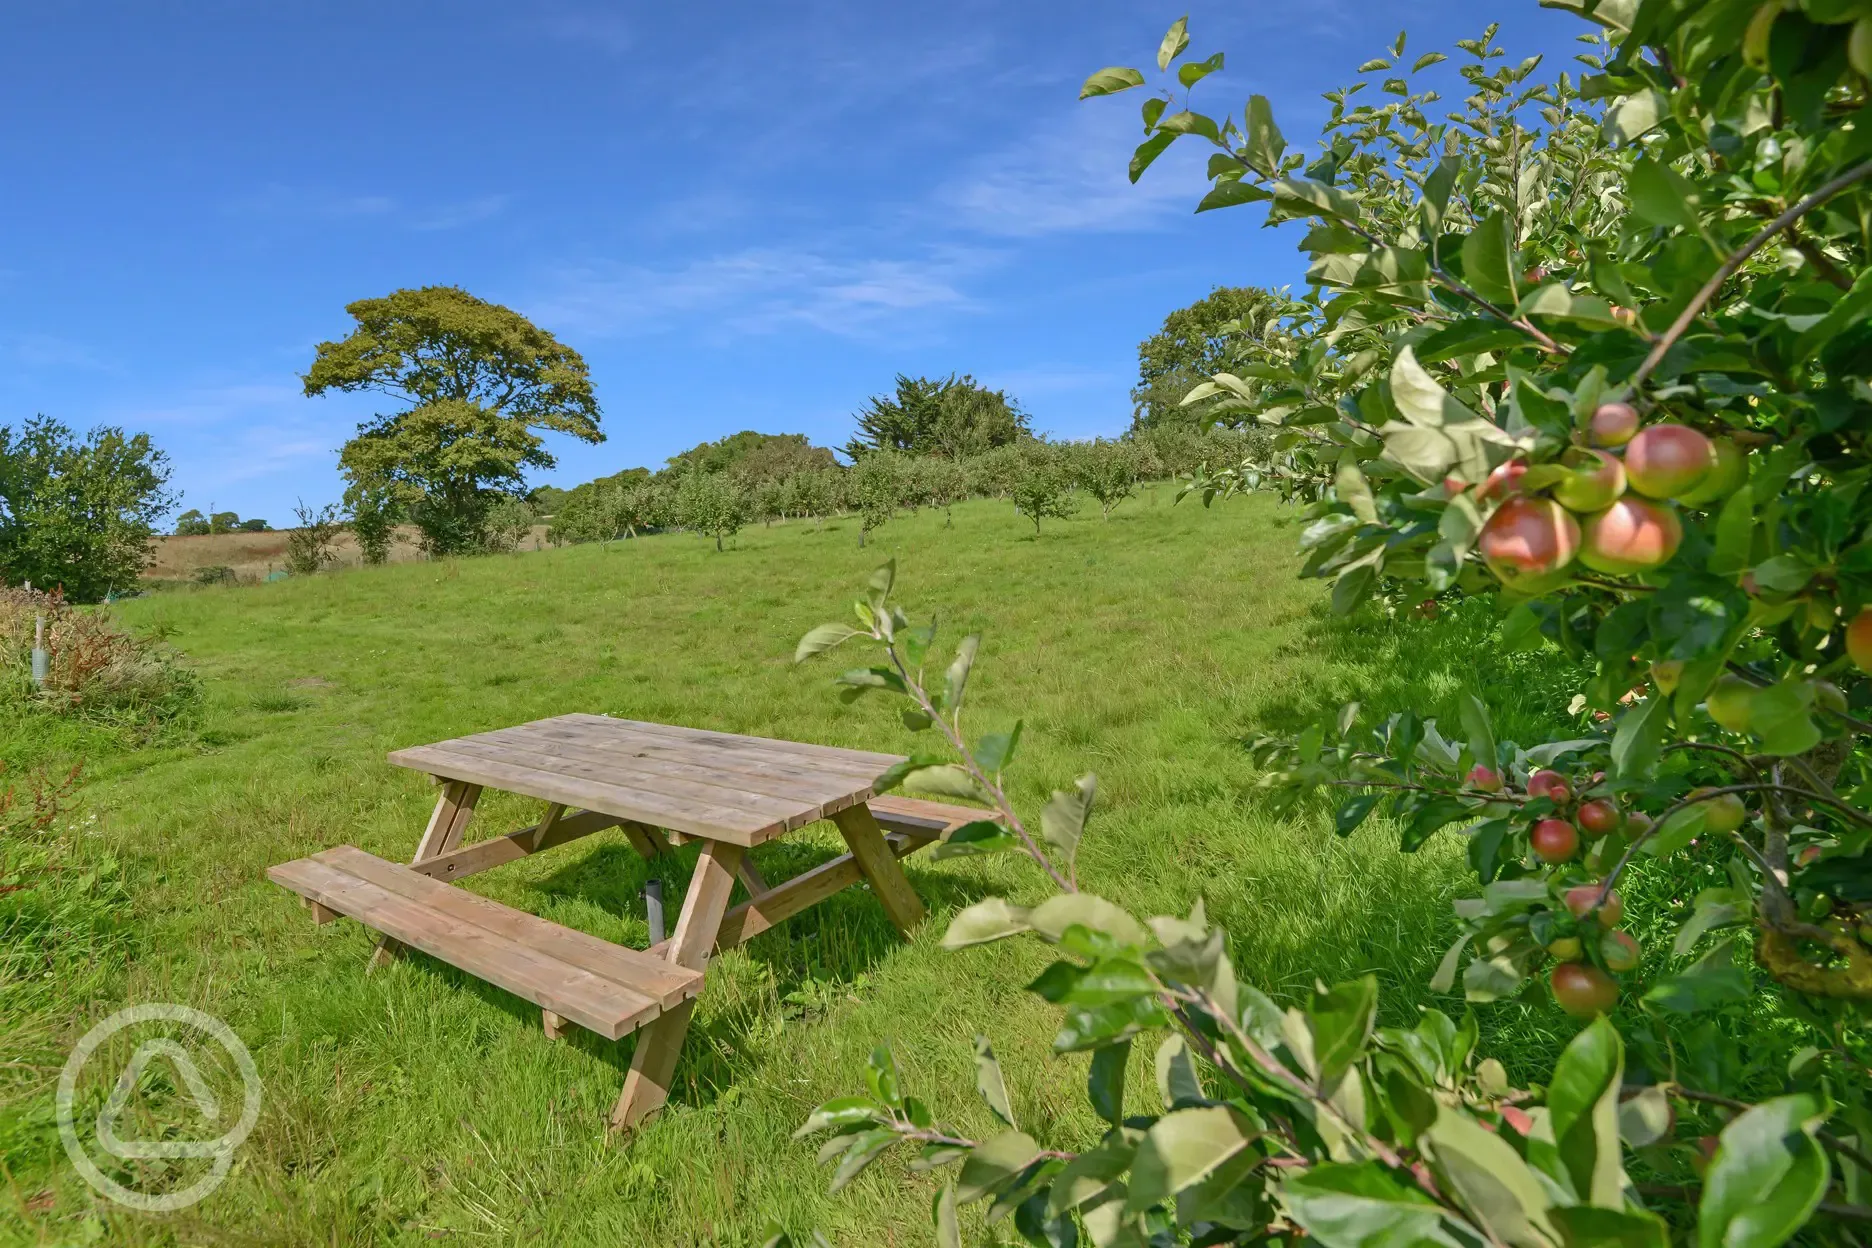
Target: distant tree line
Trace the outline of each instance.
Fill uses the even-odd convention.
[[[213,512],[206,514],[197,509],[190,509],[178,515],[173,532],[177,536],[201,536],[222,534],[234,532],[269,532],[272,528],[267,521],[259,518],[241,519],[236,512],[230,511]]]

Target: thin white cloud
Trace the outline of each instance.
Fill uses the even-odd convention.
[[[1169,218],[1192,210],[1204,191],[1204,182],[1188,157],[1191,145],[1202,146],[1201,139],[1181,139],[1133,185],[1127,171],[1132,149],[1145,137],[1134,110],[1104,99],[1079,105],[1012,144],[986,156],[938,191],[937,201],[967,226],[996,236],[1029,237],[1066,232],[1149,230],[1160,226]]]
[[[918,313],[970,311],[975,305],[960,287],[965,278],[989,264],[993,256],[978,249],[944,249],[920,259],[843,259],[800,248],[772,247],[705,258],[677,268],[655,269],[643,266],[593,265],[559,270],[526,305],[537,319],[567,331],[595,335],[616,335],[664,330],[685,317],[705,318],[707,326],[760,334],[802,325],[832,334],[862,336]]]
[[[85,344],[50,334],[30,333],[17,336],[8,345],[8,353],[18,365],[27,368],[57,368],[109,373],[121,371],[120,367],[95,349]]]

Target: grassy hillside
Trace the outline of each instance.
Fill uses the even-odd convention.
[[[900,943],[870,896],[854,889],[715,962],[668,1110],[628,1143],[603,1132],[633,1042],[547,1041],[532,1007],[421,956],[366,977],[370,936],[350,921],[315,928],[264,867],[346,841],[395,860],[409,855],[434,796],[422,778],[383,763],[389,749],[577,710],[885,750],[910,746],[892,703],[836,700],[831,665],[789,663],[800,633],[846,613],[871,567],[895,553],[905,606],[939,616],[944,638],[986,634],[971,695],[981,731],[1026,720],[1015,798],[1031,806],[1087,768],[1100,774],[1100,806],[1081,859],[1082,884],[1141,913],[1184,912],[1199,895],[1232,936],[1241,974],[1274,993],[1375,969],[1393,1016],[1410,1016],[1446,932],[1457,847],[1402,857],[1381,823],[1341,842],[1315,809],[1278,817],[1263,804],[1241,741],[1345,695],[1435,713],[1472,672],[1476,630],[1329,624],[1315,586],[1295,580],[1292,518],[1265,500],[1172,508],[1167,488],[1114,514],[1050,525],[1038,538],[999,501],[895,520],[860,551],[853,522],[750,529],[721,555],[704,539],[678,535],[458,562],[407,564],[257,586],[157,595],[118,608],[132,625],[164,629],[206,679],[208,701],[200,725],[137,750],[10,720],[0,738],[14,762],[88,753],[86,840],[122,862],[123,931],[79,972],[3,985],[0,1092],[0,1234],[56,1242],[101,1215],[111,1243],[360,1243],[747,1244],[770,1216],[848,1244],[926,1244],[929,1184],[887,1163],[835,1198],[793,1130],[813,1103],[858,1087],[871,1045],[891,1044],[909,1085],[960,1127],[984,1126],[971,1086],[971,1036],[992,1037],[1030,1132],[1069,1148],[1096,1136],[1080,1095],[1085,1059],[1052,1056],[1053,1011],[1020,989],[1044,959],[1021,941],[953,955],[936,948],[950,910],[992,891],[1036,894],[1031,870],[1011,861],[910,862],[909,875],[933,911],[914,943]],[[225,1186],[198,1207],[163,1221],[96,1203],[65,1162],[51,1120],[52,1081],[77,1035],[121,1003],[183,1001],[227,1019],[253,1050],[266,1086],[263,1114]],[[478,877],[467,887],[612,940],[643,944],[642,863],[613,832]],[[1514,718],[1555,713],[1568,694],[1502,662],[1491,673]],[[756,852],[769,879],[837,853],[829,828]],[[530,823],[533,805],[490,794],[470,836]],[[1487,1022],[1518,1027],[1523,1053],[1539,1048],[1540,1027],[1506,1006]]]

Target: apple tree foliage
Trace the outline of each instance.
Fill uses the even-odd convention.
[[[1872,7],[1847,0],[1566,0],[1592,23],[1582,75],[1506,58],[1490,31],[1456,46],[1466,94],[1453,112],[1414,81],[1444,55],[1407,56],[1403,36],[1338,93],[1318,154],[1290,151],[1264,97],[1221,119],[1191,109],[1189,93],[1224,57],[1191,58],[1185,22],[1173,24],[1156,57],[1168,89],[1146,100],[1133,178],[1180,138],[1212,146],[1204,209],[1261,204],[1271,220],[1304,222],[1309,284],[1277,342],[1191,395],[1213,412],[1277,429],[1272,452],[1193,483],[1206,499],[1268,485],[1307,507],[1305,574],[1331,580],[1333,605],[1471,597],[1497,605],[1503,647],[1557,647],[1592,670],[1585,699],[1598,726],[1568,740],[1507,742],[1472,695],[1442,724],[1410,711],[1369,723],[1354,704],[1291,740],[1258,743],[1281,800],[1331,792],[1342,834],[1382,813],[1412,851],[1440,832],[1464,838],[1479,889],[1457,904],[1464,930],[1431,984],[1481,1005],[1543,991],[1584,1022],[1544,1081],[1519,1087],[1478,1047],[1476,1019],[1427,1009],[1415,1028],[1380,1027],[1373,980],[1340,984],[1284,1009],[1235,977],[1225,934],[1196,912],[1142,920],[1079,888],[1074,862],[1096,791],[1089,775],[1024,821],[1001,786],[1020,731],[968,738],[961,713],[977,639],[964,639],[949,663],[890,600],[892,569],[879,570],[853,627],[827,624],[801,640],[800,658],[855,638],[881,649],[882,662],[841,675],[846,693],[903,696],[906,723],[943,739],[881,780],[994,808],[947,838],[937,856],[1017,851],[1034,859],[1054,891],[1036,906],[993,897],[956,915],[945,945],[1037,937],[1059,956],[1030,988],[1062,1011],[1057,1050],[1090,1053],[1087,1097],[1108,1129],[1092,1142],[1017,1122],[988,1038],[977,1040],[978,1087],[1002,1129],[975,1139],[934,1120],[880,1050],[864,1094],[823,1104],[808,1122],[840,1187],[898,1143],[915,1146],[914,1167],[948,1174],[931,1211],[939,1244],[960,1244],[968,1205],[1032,1245],[1243,1244],[1311,1238],[1329,1246],[1860,1243],[1872,1225],[1867,1003],[1872,1000],[1872,827],[1862,733],[1872,733],[1872,468],[1872,193]],[[1765,994],[1780,1021],[1814,1041],[1749,1099],[1686,1083],[1693,1046],[1736,1049],[1742,998]],[[1619,883],[1693,859],[1719,879],[1669,916],[1667,971],[1643,978]],[[1161,1103],[1125,1103],[1131,1047],[1163,1035],[1153,1059]],[[1084,97],[1145,86],[1140,70],[1111,67],[1087,80]]]

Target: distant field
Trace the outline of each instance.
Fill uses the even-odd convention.
[[[192,580],[200,568],[229,567],[240,581],[257,581],[285,566],[289,529],[254,533],[242,532],[196,536],[160,536],[154,542],[152,563],[145,571],[146,579],[157,581]],[[402,526],[388,560],[394,564],[424,559],[417,545],[417,535],[414,527]],[[347,530],[332,547],[339,567],[359,566],[362,562],[360,550]],[[545,546],[546,525],[537,525],[523,544],[528,550]]]
[[[1166,487],[1100,521],[1094,511],[1034,535],[1001,501],[896,519],[859,550],[853,521],[749,528],[723,553],[686,534],[132,599],[118,609],[132,625],[165,629],[207,681],[201,725],[134,753],[75,730],[48,734],[25,719],[0,722],[0,744],[15,761],[88,754],[93,835],[124,862],[128,951],[95,962],[92,982],[7,984],[0,1091],[0,1241],[65,1242],[94,1200],[65,1163],[50,1116],[52,1079],[78,1034],[124,1002],[183,1001],[224,1017],[252,1047],[267,1089],[263,1117],[222,1190],[175,1221],[147,1221],[98,1203],[101,1243],[753,1245],[769,1216],[848,1245],[926,1245],[931,1183],[887,1162],[834,1198],[807,1145],[787,1138],[815,1102],[859,1088],[870,1047],[890,1043],[911,1088],[964,1130],[987,1127],[972,1087],[971,1036],[990,1036],[1013,1083],[1022,1123],[1045,1143],[1077,1148],[1097,1137],[1082,1095],[1086,1059],[1051,1054],[1056,1012],[1020,988],[1045,962],[1038,947],[1017,941],[953,955],[936,946],[952,910],[993,891],[1037,897],[1035,873],[1013,860],[912,861],[908,871],[933,913],[913,943],[900,942],[869,895],[855,889],[716,960],[666,1113],[626,1144],[603,1132],[632,1044],[544,1038],[535,1009],[421,956],[366,977],[370,937],[350,921],[319,928],[262,875],[268,865],[347,841],[389,858],[407,858],[433,798],[422,778],[384,764],[388,749],[579,710],[884,750],[912,744],[891,702],[840,703],[829,681],[839,663],[791,664],[792,645],[809,626],[846,616],[867,572],[895,553],[903,602],[918,616],[935,611],[945,640],[985,633],[971,696],[981,732],[1026,722],[1013,792],[1030,809],[1087,768],[1099,772],[1099,806],[1080,861],[1083,885],[1142,913],[1185,913],[1198,896],[1230,932],[1239,973],[1278,995],[1371,969],[1383,979],[1388,1016],[1411,1019],[1446,933],[1460,847],[1446,842],[1404,857],[1381,820],[1340,841],[1317,807],[1279,816],[1264,803],[1242,741],[1355,693],[1378,715],[1408,704],[1435,714],[1474,673],[1479,627],[1343,625],[1324,618],[1317,585],[1295,580],[1294,517],[1265,500],[1171,507]],[[467,887],[609,939],[643,944],[642,862],[611,832],[472,879]],[[1505,734],[1560,711],[1569,693],[1498,657],[1487,666]],[[1514,1029],[1510,1060],[1538,1061],[1551,1038],[1538,1011],[1505,1005],[1483,1017],[1486,1038]],[[824,831],[759,852],[770,878],[833,854],[837,837]],[[483,833],[530,821],[532,808],[495,796],[476,817]],[[1132,1064],[1139,1098],[1150,1094],[1149,1060]]]

